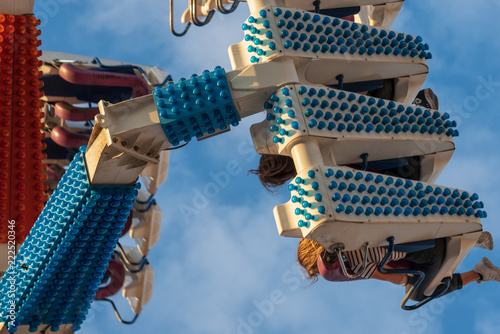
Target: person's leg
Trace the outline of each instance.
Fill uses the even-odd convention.
[[[441,297],[452,292],[463,288],[463,286],[467,285],[473,282],[481,283],[485,281],[496,281],[500,282],[500,269],[493,265],[487,258],[483,258],[474,268],[475,269],[459,274],[453,274],[449,287],[445,293]],[[437,290],[441,287],[439,286],[436,290]]]
[[[463,283],[463,287],[464,286],[473,282],[477,282],[479,281],[481,277],[478,273],[473,270],[470,270],[470,271],[463,273],[460,274]]]
[[[448,290],[445,294],[446,294],[453,291],[461,289],[462,287],[474,282],[480,283],[486,280],[482,280],[480,279],[484,276],[479,273],[473,270],[471,270],[466,272],[458,274],[453,274],[452,280],[450,284],[450,286]],[[487,276],[487,279],[492,277]],[[495,278],[491,279],[489,280],[495,280]],[[496,279],[498,279],[498,275]],[[498,272],[497,275],[499,274]]]
[[[479,263],[475,265],[474,269],[460,274],[454,273],[451,279],[449,287],[446,292],[442,295],[440,297],[444,296],[454,291],[462,289],[466,285],[475,282],[480,284],[486,281],[495,281],[500,282],[500,269],[492,264],[487,258],[483,258]],[[412,300],[420,301],[425,297],[422,290],[419,288],[415,294],[413,294]],[[407,292],[416,281],[416,278],[408,277]],[[437,291],[443,286],[441,285],[436,288]]]
[[[381,273],[377,268],[373,274],[371,278],[374,279],[391,282],[392,283],[397,285],[401,285],[405,286],[407,283],[407,275],[403,274],[387,274]]]
[[[416,301],[422,301],[425,297],[424,292],[441,267],[444,258],[446,245],[444,239],[436,239],[436,245],[432,248],[409,254],[404,258],[412,262],[412,269],[423,271],[425,275],[424,279],[418,288],[413,293],[410,299]],[[418,278],[417,276],[409,275],[406,287],[406,292],[408,292],[415,284]],[[458,278],[452,278],[452,282],[450,284],[451,288],[458,289],[461,285],[461,280],[459,276]]]
[[[464,283],[462,274],[454,273],[451,278],[449,287],[447,289],[440,297],[442,297],[454,291],[462,289],[465,284]],[[435,290],[435,291],[439,291],[444,285],[445,284],[440,284]],[[469,281],[467,284],[470,283]]]

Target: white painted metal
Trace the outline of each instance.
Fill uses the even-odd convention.
[[[157,164],[149,164],[143,171],[140,176],[142,181],[146,188],[148,192],[152,194],[156,194],[157,189],[160,185],[164,183],[167,177],[169,168],[170,151],[161,151],[159,154],[160,156]]]
[[[129,232],[130,237],[135,240],[139,251],[143,255],[148,255],[149,249],[155,245],[158,241],[160,236],[162,212],[158,204],[150,205],[150,203],[142,204],[137,201],[145,202],[150,198],[150,193],[141,189],[136,198],[138,200],[134,203],[133,218],[133,224]]]
[[[0,3],[0,13],[5,14],[18,15],[33,14],[34,0],[2,0]]]
[[[112,105],[110,105],[103,101],[99,103],[100,114],[95,117],[96,123],[89,142],[85,158],[91,184],[131,184],[135,182],[148,163],[158,164],[160,158],[159,153],[169,147],[170,145],[160,124],[159,118],[152,95],[142,97]]]
[[[200,19],[207,16],[210,11],[213,10],[217,10],[217,6],[216,5],[217,0],[197,0],[196,3],[196,11],[199,15],[198,14],[198,19]],[[181,17],[181,21],[182,23],[186,23],[191,21],[190,14],[190,10],[189,5],[188,7],[183,13]],[[222,4],[225,8],[229,8],[233,3],[233,1],[229,0],[222,0]]]
[[[380,5],[375,4],[366,6],[362,6],[359,14],[355,16],[355,21],[361,23],[373,26],[385,28],[390,28],[400,11],[404,3],[404,1],[397,0]]]
[[[393,3],[404,2],[400,0],[320,0],[320,8],[323,9],[339,8],[363,6],[374,5],[382,6]],[[313,1],[293,0],[276,0],[277,7],[278,6],[284,7],[299,8],[310,11],[315,9]],[[252,0],[246,1],[250,4]]]
[[[338,84],[336,77],[342,73],[344,83],[388,79],[395,79],[394,100],[401,103],[410,104],[413,100],[425,81],[428,71],[426,60],[424,59],[381,54],[363,55],[356,54],[324,53],[312,53],[285,47],[278,28],[276,18],[271,14],[275,8],[266,8],[269,14],[267,18],[271,23],[269,28],[264,28],[262,23],[251,23],[255,28],[264,31],[271,31],[277,47],[272,50],[267,46],[258,45],[267,54],[257,63],[252,63],[248,48],[254,46],[253,42],[244,40],[237,44],[231,45],[228,51],[233,71],[226,74],[230,83],[231,93],[237,105],[240,116],[244,117],[262,111],[262,105],[279,86],[292,83],[331,85]]]
[[[360,7],[360,13],[355,16],[355,21],[359,23],[385,28],[389,28],[392,24],[399,13],[405,0],[322,0],[320,4],[320,9],[331,9],[351,7]],[[315,11],[314,1],[290,0],[248,0],[243,2],[247,2],[251,13],[257,13],[260,9],[270,6],[276,6],[292,8],[298,8],[309,11]],[[216,4],[216,0],[197,0],[195,4],[198,15],[198,19],[202,19],[208,15],[210,11],[217,10]],[[191,21],[189,5],[181,17],[181,22],[186,23]],[[230,0],[223,0],[222,3],[227,7],[234,2]]]
[[[438,152],[434,154],[430,154],[422,156],[420,163],[420,180],[426,182],[435,183],[442,172],[451,158],[453,154],[454,150]]]
[[[279,117],[285,122],[279,126],[288,132],[287,136],[282,137],[284,141],[280,143],[273,143],[275,133],[269,131],[270,122],[265,120],[260,123],[252,125],[250,129],[256,151],[262,154],[280,154],[294,157],[298,172],[303,170],[301,160],[308,161],[316,161],[306,165],[309,166],[324,163],[330,165],[344,165],[362,162],[361,154],[369,152],[369,161],[375,161],[402,157],[421,156],[426,156],[424,172],[422,180],[435,180],[451,157],[454,150],[454,145],[452,137],[436,134],[407,133],[401,132],[397,134],[393,133],[358,132],[354,131],[350,132],[322,129],[307,126],[309,119],[305,115],[310,107],[302,105],[301,100],[296,92],[302,85],[287,85],[291,94],[285,97],[292,102],[292,107],[283,109],[284,111]],[[309,148],[294,152],[294,146],[299,145],[304,146],[303,142],[310,142],[309,147],[318,146],[314,152],[321,152],[322,160],[309,158]],[[322,86],[304,86],[308,88],[327,89]],[[291,126],[294,121],[298,122],[298,131]],[[290,117],[287,113],[288,109],[294,111],[294,117]],[[355,93],[356,101],[360,95]],[[283,99],[283,96],[278,93],[276,95]],[[349,106],[357,103],[352,101]],[[320,110],[319,106],[313,110]],[[345,113],[351,113],[348,109]]]
[[[451,277],[453,273],[455,273],[458,267],[470,250],[473,248],[481,233],[480,231],[461,235],[457,235],[446,239],[446,251],[444,259],[440,269],[429,284],[428,288],[423,292],[429,297],[439,285],[444,277]]]
[[[39,58],[43,63],[41,69],[44,75],[50,74],[53,75],[58,74],[58,69],[53,65],[57,66],[63,63],[69,62],[78,67],[89,69],[100,67],[94,62],[95,57],[86,56],[66,53],[49,51],[43,51],[41,56]],[[140,67],[144,70],[153,85],[158,85],[164,81],[168,77],[169,73],[164,70],[155,66],[150,66],[137,64],[133,64],[114,60],[100,59],[103,64],[109,66],[128,65],[132,65]],[[138,71],[137,75],[141,75]]]
[[[313,168],[313,166],[318,165],[324,165],[324,160],[322,155],[317,140],[316,142],[313,138],[309,139],[309,137],[307,140],[295,142],[290,151],[292,157],[294,161],[296,170],[300,171]]]
[[[309,183],[302,185],[302,189],[308,191],[307,198],[310,203],[316,203],[314,199],[316,194],[321,194],[323,199],[321,205],[325,207],[325,213],[320,213],[316,205],[306,209],[315,219],[310,221],[310,227],[298,227],[297,222],[304,217],[295,213],[296,208],[303,209],[300,202],[290,201],[274,208],[275,218],[280,235],[292,237],[306,237],[315,240],[327,248],[336,243],[344,243],[347,250],[361,249],[365,242],[369,242],[371,247],[387,245],[386,239],[391,236],[396,236],[396,243],[401,243],[455,236],[474,232],[478,232],[482,230],[480,219],[473,216],[465,216],[433,214],[426,216],[384,215],[362,215],[339,213],[335,209],[341,201],[333,202],[332,197],[336,191],[328,188],[331,179],[325,178],[325,173],[329,167],[335,170],[350,171],[355,173],[360,171],[344,167],[338,167],[316,166],[310,169],[315,170],[316,174],[314,181],[319,183],[319,190],[314,190]],[[298,174],[303,180],[308,180],[307,169]],[[351,179],[348,181],[358,186],[365,182]],[[429,185],[435,187],[435,185],[422,182],[424,190]],[[359,203],[355,205],[364,208],[369,206]]]
[[[147,264],[141,272],[133,274],[127,272],[124,285],[122,292],[123,297],[127,298],[134,314],[140,314],[143,308],[150,300],[152,296],[154,277],[154,271],[151,265]],[[136,248],[128,247],[124,247],[126,255],[131,261],[138,262],[141,260],[142,256]]]

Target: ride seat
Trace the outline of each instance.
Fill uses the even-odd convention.
[[[339,282],[354,281],[364,279],[367,279],[363,277],[353,278],[346,277],[343,273],[342,269],[338,260],[333,263],[328,262],[323,260],[323,252],[318,257],[317,262],[317,266],[319,270],[320,275],[326,280],[334,282]],[[407,260],[402,259],[397,261],[392,261],[387,264],[394,269],[411,269],[411,263]],[[349,262],[346,259],[344,262],[346,266],[348,273],[352,275],[354,273],[351,269]]]
[[[317,264],[320,274],[325,280],[338,282],[345,281],[350,281],[364,279],[363,277],[353,278],[346,277],[343,273],[340,263],[338,259],[333,264],[323,259],[324,251],[318,257]],[[431,239],[421,241],[395,245],[394,250],[396,251],[409,253],[431,248],[435,246],[435,240]],[[387,264],[393,269],[411,269],[411,262],[404,259],[396,261],[391,261]],[[348,261],[344,260],[347,270],[350,275],[354,274]]]
[[[482,232],[483,231],[479,231],[446,238],[446,253],[441,266],[439,270],[424,292],[424,294],[428,296],[432,295],[445,277],[451,277],[470,250],[472,249]]]

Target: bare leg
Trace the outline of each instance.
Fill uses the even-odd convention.
[[[405,286],[407,282],[407,275],[405,274],[384,274],[377,270],[376,270],[371,278],[379,280],[387,281],[397,285],[401,285]]]
[[[463,286],[473,282],[477,282],[480,278],[480,275],[476,272],[472,270],[464,273],[462,273],[460,274],[462,281]]]
[[[377,270],[371,278],[390,282],[394,284],[401,285],[406,285],[407,281],[407,275],[403,274],[383,274]],[[465,272],[460,274],[462,281],[462,286],[466,285],[473,282],[477,282],[480,278],[479,274],[472,270],[471,271]]]

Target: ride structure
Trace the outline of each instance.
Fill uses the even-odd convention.
[[[298,175],[290,184],[291,200],[273,210],[280,235],[310,238],[341,257],[341,251],[372,247],[429,247],[428,239],[447,238],[447,251],[443,265],[425,292],[431,298],[413,306],[405,306],[412,292],[403,299],[403,308],[415,309],[446,291],[446,282],[479,237],[485,212],[476,194],[433,184],[453,154],[456,125],[446,113],[411,105],[428,74],[429,46],[419,37],[389,30],[404,1],[373,0],[313,1],[248,1],[250,16],[242,25],[245,40],[229,48],[232,72],[219,67],[174,83],[161,71],[140,66],[124,66],[73,55],[50,55],[38,62],[36,19],[17,11],[18,3],[13,2],[3,21],[2,69],[12,80],[4,80],[3,142],[1,155],[5,178],[2,185],[2,224],[24,207],[11,201],[14,195],[32,206],[34,197],[43,208],[37,220],[16,229],[32,227],[2,279],[0,309],[5,331],[36,332],[73,332],[79,329],[94,298],[102,299],[117,292],[123,284],[125,268],[134,283],[124,288],[123,295],[128,298],[136,315],[150,298],[153,274],[145,255],[158,239],[160,213],[151,196],[165,179],[169,152],[196,138],[202,140],[228,131],[245,117],[266,110],[266,120],[252,126],[251,133],[257,153],[292,156]],[[40,127],[50,138],[53,149],[47,152],[53,164],[71,162],[47,202],[44,197],[42,154]],[[206,25],[217,10],[225,14],[236,10],[238,1],[226,9],[224,1],[190,1],[190,9],[182,16],[187,25],[182,36],[191,24]],[[137,240],[138,250],[125,249],[117,241],[131,224],[130,236]],[[40,125],[39,79],[43,73],[45,126]],[[15,86],[30,82],[30,117],[16,108],[25,106],[26,89]],[[22,138],[27,117],[33,129],[29,150]],[[12,174],[37,190],[28,196],[12,191],[23,191]],[[40,166],[32,176],[16,171],[24,164]],[[137,189],[140,175],[147,191]],[[19,213],[15,218],[16,223],[27,219]],[[104,288],[99,285],[108,278],[112,282]],[[412,166],[412,172],[404,172],[404,167]],[[130,223],[130,212],[138,222]],[[82,142],[87,145],[75,150]],[[445,288],[435,289],[444,282]]]

